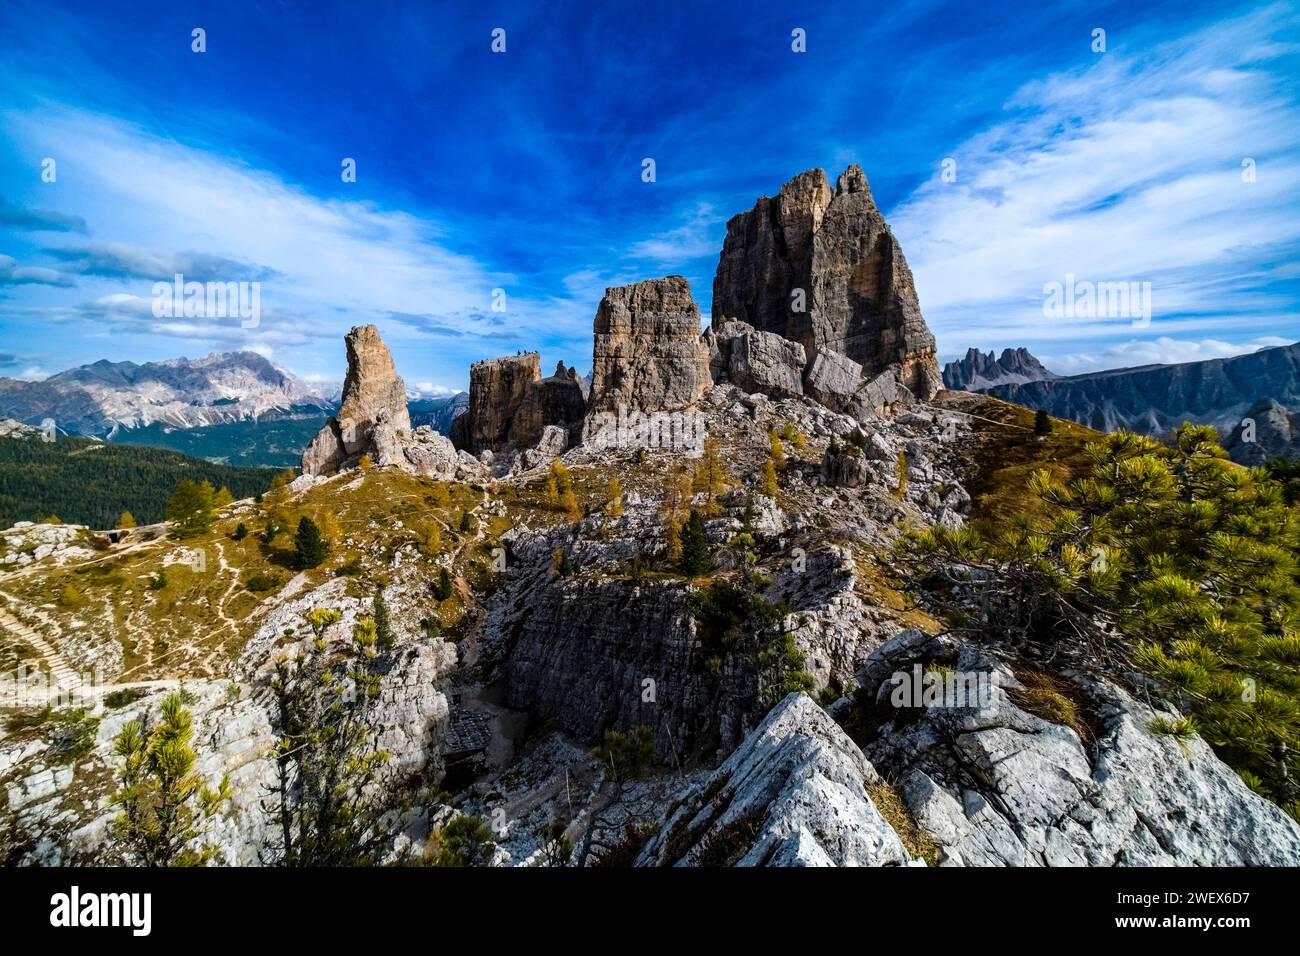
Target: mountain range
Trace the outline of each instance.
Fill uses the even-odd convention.
[[[1235,460],[1253,463],[1259,458],[1295,452],[1293,418],[1277,414],[1273,404],[1292,414],[1300,410],[1300,342],[1232,357],[1166,365],[1150,365],[1020,382],[1002,381],[980,390],[1008,401],[1048,411],[1053,416],[1069,419],[1104,432],[1124,429],[1155,436],[1166,435],[1184,421],[1212,425],[1224,436],[1237,436],[1227,442]],[[1251,418],[1252,411],[1269,412],[1271,427],[1256,428],[1255,441],[1243,441],[1243,421]]]
[[[122,429],[142,428],[154,424],[177,428],[192,428],[239,421],[322,413],[331,407],[327,399],[289,371],[252,351],[215,353],[196,360],[181,358],[142,364],[102,360],[55,374],[40,382],[0,378],[0,416],[36,425],[46,418],[53,419],[59,431],[69,434],[113,438]]]
[[[214,353],[197,360],[183,358],[147,363],[100,361],[63,371],[39,382],[0,377],[0,417],[37,427],[50,418],[59,433],[177,451],[214,462],[249,466],[290,467],[297,463],[306,444],[338,406],[341,386],[313,386],[258,353],[247,351]],[[464,408],[469,396],[462,392],[447,397],[425,398],[414,392],[408,395],[413,421],[447,433],[452,418]]]

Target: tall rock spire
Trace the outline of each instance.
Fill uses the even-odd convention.
[[[811,362],[824,349],[858,362],[868,380],[892,369],[915,396],[928,400],[941,386],[934,339],[922,317],[913,280],[901,250],[874,202],[863,170],[854,164],[841,174],[832,192],[823,169],[808,170],[786,183],[776,198],[760,197],[753,209],[731,218],[714,281],[712,315],[715,330],[729,319],[744,321],[761,331],[774,332],[803,345]]]

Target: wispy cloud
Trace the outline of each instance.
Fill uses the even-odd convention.
[[[1268,348],[1291,344],[1295,340],[1276,336],[1265,336],[1243,341],[1231,342],[1218,339],[1177,339],[1166,336],[1161,336],[1154,339],[1129,339],[1106,347],[1098,351],[1069,354],[1058,357],[1050,363],[1051,370],[1059,374],[1068,375],[1104,369],[1155,364],[1174,364],[1229,357]]]
[[[721,241],[725,233],[725,226],[718,213],[710,203],[700,203],[683,216],[681,225],[635,243],[627,252],[630,257],[660,264],[678,264],[704,256],[716,256],[721,246]]]
[[[55,270],[43,267],[20,266],[12,256],[0,255],[0,286],[33,285],[42,285],[58,287],[70,287],[74,284],[71,279]]]
[[[222,256],[204,253],[145,249],[122,243],[89,246],[48,248],[44,252],[61,261],[64,270],[80,275],[119,279],[145,279],[151,281],[171,281],[174,275],[182,274],[186,281],[206,282],[263,281],[276,278],[279,274],[272,269],[239,261]]]
[[[53,211],[36,209],[8,202],[4,197],[0,196],[0,228],[21,230],[83,233],[87,231],[85,220],[79,216],[72,216]]]
[[[1295,327],[1296,287],[1279,282],[1273,263],[1291,262],[1300,250],[1300,134],[1293,91],[1277,58],[1296,51],[1274,39],[1293,27],[1291,7],[1276,6],[1153,47],[1115,45],[1085,68],[1060,72],[1023,86],[1007,105],[1004,119],[955,148],[957,182],[943,182],[939,173],[896,210],[892,219],[915,275],[923,309],[946,352],[977,346],[1035,345],[1058,365],[1086,363],[1088,356],[1174,356],[1196,352],[1196,338],[1179,347],[1176,336],[1237,326],[1248,337]],[[1144,340],[1124,318],[1053,320],[1043,316],[1044,283],[1064,280],[1067,274],[1092,281],[1150,281],[1154,315]]]

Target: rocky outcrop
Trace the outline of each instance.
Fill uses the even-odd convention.
[[[749,716],[751,689],[739,674],[714,677],[704,669],[688,592],[679,582],[554,579],[529,587],[524,601],[515,590],[505,597],[525,609],[503,627],[517,635],[503,666],[506,704],[556,724],[581,742],[598,743],[606,730],[627,730],[643,724],[651,728],[656,752],[669,761],[729,751],[756,719]],[[728,687],[744,683],[744,692]]]
[[[337,415],[344,453],[349,456],[365,451],[369,430],[382,419],[396,429],[410,431],[410,423],[404,382],[396,371],[390,354],[374,325],[353,327],[345,337],[347,368],[340,409]]]
[[[1223,436],[1233,432],[1264,397],[1271,398],[1291,413],[1300,411],[1300,342],[1228,358],[1170,365],[1152,365],[1082,374],[1044,381],[998,385],[986,391],[996,397],[1032,408],[1043,408],[1056,417],[1069,419],[1103,431],[1112,431],[1121,428],[1155,436],[1163,436],[1185,421],[1213,425]]]
[[[581,381],[575,370],[559,364],[553,376],[543,379],[540,373],[540,357],[536,352],[477,362],[471,367],[469,400],[467,410],[452,422],[451,438],[456,447],[477,454],[486,450],[497,451],[508,448],[521,450],[535,446],[548,426],[558,426],[568,435],[570,443],[579,439],[586,407]]]
[[[511,442],[511,425],[527,399],[532,384],[540,380],[540,357],[538,353],[530,352],[517,355],[476,362],[470,368],[469,404],[465,412],[453,420],[450,437],[457,448],[467,450],[474,454],[486,449],[496,450]]]
[[[955,390],[979,390],[1003,384],[1022,384],[1026,382],[1056,379],[1060,377],[1049,370],[1025,348],[1004,349],[1000,357],[995,357],[994,352],[982,353],[977,349],[971,347],[961,360],[948,363],[943,367],[943,379],[944,387]]]
[[[867,787],[882,784],[880,776],[844,731],[806,695],[793,692],[772,710],[761,724],[707,781],[691,788],[636,860],[639,866],[872,866],[905,865],[912,859],[897,834],[872,803]]]
[[[871,472],[861,451],[853,445],[847,443],[832,451],[828,449],[823,458],[821,470],[822,477],[826,484],[835,487],[855,488],[866,484],[870,479]]]
[[[519,448],[536,446],[548,428],[557,427],[568,433],[568,445],[580,441],[587,400],[583,396],[581,378],[573,367],[566,368],[561,361],[552,376],[538,380],[529,387],[529,392],[510,431],[510,439]]]
[[[709,347],[700,338],[700,314],[686,279],[676,275],[608,289],[598,308],[594,324],[593,368],[589,412],[617,412],[620,406],[642,412],[681,410],[696,403],[711,384]]]
[[[1250,408],[1225,439],[1223,446],[1233,460],[1251,467],[1261,466],[1271,458],[1280,457],[1295,460],[1300,459],[1300,411],[1291,411],[1271,397],[1265,397]]]
[[[874,652],[861,673],[860,692],[870,729],[864,752],[878,770],[894,781],[917,824],[941,847],[941,865],[1152,866],[1295,865],[1300,862],[1300,827],[1276,806],[1251,791],[1198,736],[1183,741],[1151,732],[1155,711],[1106,681],[1081,675],[1062,675],[1074,687],[1088,742],[1072,727],[1047,721],[1026,709],[1022,683],[1007,666],[980,648],[912,630],[902,632]],[[896,675],[910,675],[918,664],[962,676],[967,686],[984,687],[973,699],[946,700],[942,706],[895,707]]]
[[[411,428],[403,380],[397,374],[390,354],[374,325],[352,327],[345,337],[348,364],[339,412],[326,423],[309,444],[302,457],[302,473],[310,475],[329,475],[374,450],[373,432],[377,426],[383,426],[391,434],[408,434]]]
[[[912,278],[899,246],[875,204],[861,169],[851,165],[840,177],[833,192],[822,169],[808,170],[784,185],[776,199],[762,197],[752,210],[731,218],[714,282],[712,312],[715,329],[733,318],[802,344],[810,357],[827,348],[858,362],[868,379],[892,369],[911,394],[928,400],[941,386],[934,341],[922,317]]]

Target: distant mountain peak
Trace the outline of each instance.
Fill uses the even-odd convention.
[[[256,351],[215,352],[194,361],[185,357],[142,363],[101,360],[57,373],[40,383],[0,378],[0,415],[33,424],[50,417],[71,434],[110,435],[123,428],[145,427],[156,422],[181,429],[285,415],[298,408],[326,410],[330,402],[309,385]]]
[[[999,385],[1018,384],[1034,381],[1053,380],[1060,377],[1049,370],[1025,348],[1005,348],[1000,356],[996,357],[993,351],[982,353],[972,346],[961,360],[948,363],[943,370],[944,387],[955,390],[975,391]]]

